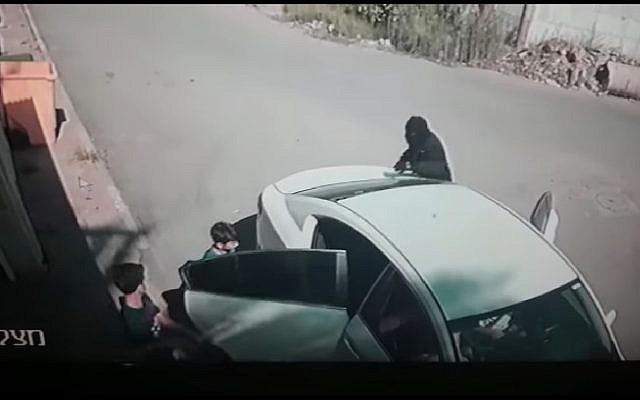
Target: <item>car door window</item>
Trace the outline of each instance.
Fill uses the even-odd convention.
[[[218,293],[233,293],[237,290],[239,281],[237,262],[237,257],[234,255],[227,255],[208,260],[192,261],[180,268],[180,274],[184,282],[188,284],[189,289],[199,291]]]
[[[189,289],[193,290],[268,300],[297,302],[336,306],[344,306],[345,301],[341,298],[339,272],[341,265],[337,257],[347,258],[343,252],[330,251],[288,250],[287,251],[241,252],[219,257],[209,260],[195,262],[189,265],[183,274],[189,285]]]
[[[439,361],[442,357],[438,340],[432,324],[417,298],[404,280],[396,271],[389,267],[388,271],[379,281],[374,288],[363,306],[361,313],[362,319],[376,338],[394,361],[419,361],[432,362]]]
[[[311,256],[309,252],[290,252],[286,258],[280,257],[279,253],[267,254],[252,254],[240,259],[239,272],[240,280],[238,295],[248,297],[252,297],[335,305],[337,274],[337,268],[326,266],[333,262],[333,253],[327,252],[325,257]]]
[[[366,295],[389,261],[379,249],[359,232],[343,223],[328,217],[315,217],[319,220],[312,244],[313,248],[339,249],[347,251],[348,266],[348,310],[350,315],[354,315],[359,308]]]

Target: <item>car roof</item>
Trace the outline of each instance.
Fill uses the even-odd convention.
[[[411,185],[365,193],[336,201],[357,214],[380,232],[408,261],[428,285],[441,306],[446,318],[452,320],[488,312],[513,305],[539,296],[577,279],[576,273],[564,258],[530,226],[490,198],[469,188],[454,184],[438,185]]]
[[[377,166],[354,165],[352,166],[346,166],[328,167],[302,171],[291,175],[275,183],[276,188],[281,192],[285,194],[290,194],[319,187],[346,182],[351,182],[383,178],[385,177],[385,173],[392,171],[391,169]]]

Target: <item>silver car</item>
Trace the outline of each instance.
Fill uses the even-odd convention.
[[[412,176],[394,175],[384,167],[355,166],[318,169],[295,174],[267,187],[259,197],[257,221],[257,251],[240,252],[210,260],[191,263],[181,269],[182,280],[186,283],[185,303],[188,314],[197,328],[212,342],[238,361],[400,361],[615,360],[623,359],[611,327],[616,312],[605,314],[583,277],[552,243],[558,221],[550,193],[543,194],[528,222],[488,196],[461,185]]]

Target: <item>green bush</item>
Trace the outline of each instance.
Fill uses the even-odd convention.
[[[402,51],[442,61],[457,62],[497,58],[507,50],[514,27],[510,27],[496,11],[494,5],[462,4],[319,4],[317,5],[285,5],[284,13],[289,19],[307,22],[318,20],[334,25],[335,33],[354,38],[359,36],[365,39],[389,39],[395,48]]]

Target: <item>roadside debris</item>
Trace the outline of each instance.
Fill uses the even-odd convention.
[[[344,44],[358,44],[370,48],[376,48],[379,50],[394,51],[395,47],[391,43],[390,39],[383,39],[381,38],[377,40],[365,39],[358,35],[354,38],[346,36],[335,29],[334,24],[329,24],[320,20],[314,20],[310,22],[304,22],[296,20],[289,23],[291,27],[302,29],[304,33],[315,38],[331,41]]]
[[[89,151],[85,149],[78,148],[74,153],[74,160],[80,162],[86,162],[95,163],[99,160],[99,156],[96,152],[92,151]]]
[[[467,66],[493,70],[510,75],[516,75],[557,87],[576,90],[586,89],[598,95],[609,94],[631,98],[640,99],[640,60],[625,55],[616,49],[602,50],[572,43],[561,38],[552,38],[525,49],[511,52],[496,60],[477,60],[469,62]],[[366,47],[389,51],[395,50],[389,39],[370,40],[364,39],[359,35],[355,38],[349,38],[339,33],[333,25],[320,20],[314,20],[310,22],[291,21],[290,26],[299,28],[312,37],[347,44],[358,44]]]
[[[574,44],[562,39],[554,38],[542,42],[535,46],[510,53],[497,60],[483,60],[470,63],[471,66],[495,70],[502,73],[522,76],[526,78],[569,89],[579,89],[584,88],[598,94],[608,93],[610,83],[608,66],[612,63],[623,64],[635,67],[640,67],[640,61],[624,55],[615,50],[605,51]]]
[[[92,200],[91,193],[93,190],[93,184],[86,181],[81,177],[79,176],[77,177],[78,181],[78,185],[79,189],[85,191],[85,200]]]

